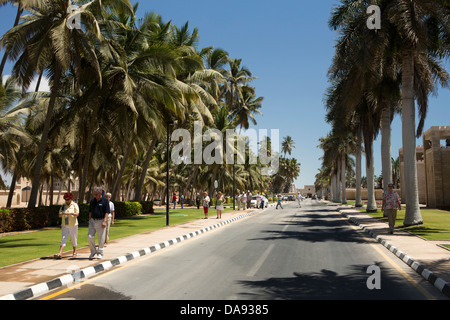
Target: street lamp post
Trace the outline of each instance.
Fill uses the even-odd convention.
[[[235,188],[235,164],[233,161],[233,212],[235,209],[235,201],[236,197]]]
[[[169,164],[170,160],[169,156],[170,138],[170,125],[174,125],[177,121],[171,121],[167,122],[167,139],[166,160],[166,171],[167,169],[166,176],[166,193],[167,197],[166,204],[166,225],[169,226],[169,207],[170,203],[169,190],[169,169],[170,165]]]

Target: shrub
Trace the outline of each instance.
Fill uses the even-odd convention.
[[[30,209],[26,208],[0,209],[0,233],[5,232],[30,230],[31,229],[39,229],[45,227],[61,225],[61,219],[59,216],[59,212],[61,205],[54,205],[50,206],[43,206]],[[143,208],[145,209],[144,213],[153,213],[153,202],[127,202],[118,201],[113,203],[115,204],[115,216],[119,218],[139,215],[143,213]],[[78,221],[80,224],[89,222],[89,204],[84,203],[82,204],[78,204],[80,212],[78,217]]]
[[[126,216],[134,216],[142,214],[142,205],[138,202],[134,202],[126,201],[125,204],[125,212]]]
[[[18,231],[29,230],[30,226],[27,221],[27,209],[25,208],[14,208],[10,210],[12,217],[11,231]]]
[[[13,217],[9,209],[0,209],[0,233],[13,231],[12,230],[13,221]]]
[[[142,209],[142,213],[145,214],[152,214],[154,213],[153,206],[153,201],[141,201],[139,202],[141,205]]]

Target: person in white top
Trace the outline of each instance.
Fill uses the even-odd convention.
[[[111,193],[107,193],[106,196],[107,200],[108,198],[110,209],[110,213],[109,213],[105,232],[106,230],[105,246],[109,240],[109,236],[110,226],[113,225],[114,225],[115,213],[115,208],[114,204],[111,200]]]
[[[77,203],[73,202],[73,194],[69,192],[64,194],[63,199],[64,197],[65,203],[61,207],[59,211],[59,215],[62,219],[61,223],[62,229],[62,237],[60,245],[60,250],[58,254],[53,256],[57,259],[61,259],[63,250],[65,248],[69,235],[71,239],[73,250],[72,258],[75,258],[77,255],[76,250],[77,246],[78,222],[77,218],[79,215],[79,207]]]
[[[258,192],[256,196],[256,208],[260,209],[258,208],[260,208],[261,200],[261,196],[259,192]]]
[[[299,208],[301,208],[301,202],[303,199],[303,198],[299,192],[297,198]]]
[[[204,196],[202,200],[203,206],[205,217],[204,219],[208,219],[208,209],[210,205],[210,199],[207,193],[208,192],[204,192]]]

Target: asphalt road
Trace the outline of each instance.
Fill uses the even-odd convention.
[[[313,199],[302,202],[302,208],[298,208],[296,202],[287,203],[283,210],[270,208],[263,212],[160,251],[149,256],[140,258],[85,281],[75,288],[51,292],[52,300],[242,300],[347,300],[357,300],[384,299],[407,300],[438,299],[442,298],[439,292],[381,245],[353,226],[331,207]],[[379,284],[378,288],[368,289],[368,284]]]

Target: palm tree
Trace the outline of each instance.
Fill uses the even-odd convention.
[[[25,8],[30,8],[36,4],[37,4],[38,0],[0,0],[0,6],[6,5],[7,3],[11,3],[17,5],[17,13],[14,22],[13,27],[17,26],[19,22],[21,16]],[[0,63],[0,75],[3,75],[4,68],[8,57],[8,48],[5,52],[3,57]]]
[[[335,27],[342,26],[348,35],[342,43],[351,49],[350,45],[353,41],[353,48],[358,48],[357,43],[361,44],[361,40],[366,41],[364,51],[371,60],[371,64],[359,64],[371,71],[372,66],[382,65],[386,58],[392,57],[393,61],[401,70],[401,94],[403,145],[405,156],[405,176],[406,202],[405,225],[421,224],[422,220],[418,203],[417,178],[415,154],[415,140],[422,132],[424,122],[428,105],[428,95],[433,91],[437,80],[444,87],[448,86],[448,75],[439,60],[449,55],[447,44],[449,36],[448,21],[448,4],[438,0],[425,2],[421,1],[387,0],[379,2],[381,10],[382,30],[368,31],[365,26],[367,18],[366,7],[371,4],[367,1],[344,1],[335,11],[330,22]],[[415,114],[415,104],[416,96],[419,108],[420,121],[416,133]],[[371,72],[379,79],[383,78],[385,68],[380,72],[375,69]],[[341,50],[342,57],[348,60],[356,59],[355,55],[344,55]]]
[[[13,79],[11,78],[7,79],[5,83],[3,82],[3,78],[0,74],[0,160],[1,166],[5,171],[13,169],[15,173],[11,183],[10,196],[8,199],[7,207],[10,207],[13,191],[14,193],[15,185],[20,169],[14,170],[14,168],[19,166],[20,158],[19,150],[26,139],[26,135],[20,127],[20,118],[15,112],[9,112],[11,108],[20,97],[22,92],[17,87]],[[5,186],[3,180],[0,178],[0,184],[3,189]]]
[[[432,92],[434,87],[432,82],[424,83],[423,79],[432,81],[437,71],[445,71],[437,59],[450,55],[450,51],[442,45],[450,38],[450,31],[448,27],[449,11],[443,1],[423,1],[414,0],[410,1],[390,1],[386,7],[385,16],[395,29],[401,40],[399,51],[401,55],[402,81],[402,90],[401,94],[402,106],[402,136],[404,156],[405,185],[401,187],[406,190],[406,208],[404,225],[414,225],[423,223],[419,207],[416,161],[416,136],[421,135],[428,104],[428,95]],[[416,133],[415,110],[415,102],[416,96],[421,118]],[[449,77],[445,74],[445,78],[438,78],[443,86],[448,86]]]
[[[228,69],[225,76],[228,81],[228,88],[225,94],[225,100],[230,112],[234,114],[236,107],[237,109],[243,100],[242,91],[242,87],[250,82],[256,78],[252,76],[251,71],[247,68],[245,66],[241,66],[242,62],[242,59],[229,59],[229,71]]]
[[[230,117],[236,121],[236,125],[241,128],[248,129],[250,125],[250,121],[254,125],[258,124],[255,117],[255,114],[263,114],[259,110],[262,106],[263,97],[256,97],[255,88],[251,87],[247,85],[241,87],[242,100],[237,103],[230,115]]]
[[[13,75],[24,88],[28,87],[34,74],[47,70],[50,76],[51,96],[48,104],[46,120],[44,124],[43,132],[32,179],[32,188],[28,207],[33,208],[36,203],[42,165],[54,108],[60,93],[60,84],[63,73],[73,65],[79,73],[81,67],[79,59],[73,59],[82,55],[95,71],[93,75],[101,85],[100,69],[93,47],[85,44],[91,43],[88,34],[81,29],[67,29],[67,24],[72,15],[68,13],[68,3],[48,1],[41,1],[36,6],[30,9],[31,13],[23,17],[24,22],[11,29],[3,36],[2,41],[9,49],[9,56],[14,59],[20,55],[13,69]],[[93,15],[86,9],[80,14],[87,18],[82,20],[86,22],[85,30],[93,30],[92,34],[100,38]]]
[[[290,153],[288,154],[291,155],[292,149],[295,148],[295,143],[292,138],[293,137],[287,136],[285,137],[284,137],[282,142],[281,145],[281,151],[286,157],[286,153]]]

